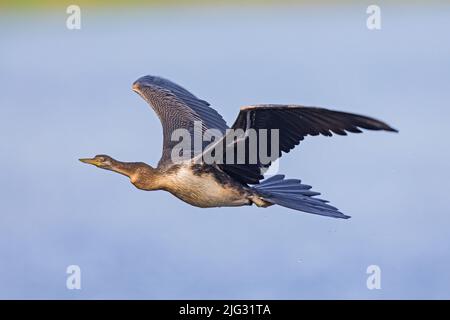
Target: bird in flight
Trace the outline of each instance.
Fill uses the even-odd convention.
[[[277,105],[271,104],[246,106],[241,108],[236,120],[230,128],[219,113],[207,102],[198,98],[181,86],[161,77],[148,75],[140,78],[133,83],[132,87],[155,111],[161,122],[163,130],[163,145],[162,156],[156,168],[142,162],[124,162],[118,161],[107,155],[98,155],[93,158],[78,159],[82,162],[119,173],[127,177],[136,188],[144,190],[166,190],[183,201],[194,206],[205,208],[213,207],[255,205],[259,207],[266,207],[277,205],[304,212],[337,218],[350,218],[324,200],[316,197],[321,194],[311,190],[311,186],[304,184],[299,179],[286,179],[284,175],[278,174],[265,179],[263,175],[272,162],[291,150],[308,136],[332,136],[332,133],[345,136],[347,132],[360,133],[362,129],[398,132],[384,122],[366,116],[314,107],[307,107],[299,105]],[[209,129],[224,136],[213,141],[202,141],[200,151],[196,153],[186,148],[180,152],[177,148],[179,141],[173,137],[174,132],[181,129],[193,136],[198,132],[205,134]],[[262,148],[276,151],[268,161],[259,156]],[[208,152],[215,159],[227,159],[227,161],[199,161]],[[247,133],[252,131],[256,134],[259,143],[253,144],[249,142],[252,135]],[[244,133],[228,140],[229,132],[239,131]],[[244,157],[237,159],[235,150],[243,152]],[[174,154],[182,155],[181,160],[174,160]]]

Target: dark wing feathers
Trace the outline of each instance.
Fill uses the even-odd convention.
[[[279,129],[279,146],[281,151],[287,153],[302,141],[308,135],[315,136],[319,135],[330,136],[334,134],[346,136],[347,132],[358,133],[363,132],[359,129],[378,130],[382,130],[395,132],[398,131],[381,121],[365,116],[349,113],[336,111],[315,107],[307,107],[296,105],[258,105],[243,107],[231,129]],[[244,183],[254,184],[261,180],[261,170],[270,166],[270,164],[257,164],[251,164],[231,165],[225,164],[221,165],[222,169],[227,172],[236,179]],[[268,142],[270,145],[270,138]]]
[[[325,136],[340,135],[345,135],[349,132],[358,133],[363,131],[359,129],[397,131],[385,123],[372,118],[360,115],[314,107],[307,107],[296,105],[281,105],[268,104],[243,107],[233,125],[232,129],[260,129],[279,129],[279,156],[288,152],[301,142],[307,135],[316,136],[320,134]],[[163,153],[158,166],[171,164],[171,150],[179,141],[171,141],[172,132],[177,129],[183,128],[188,130],[192,134],[194,130],[194,121],[202,121],[202,133],[207,129],[216,129],[225,134],[228,127],[221,115],[211,107],[209,103],[196,97],[184,88],[164,78],[153,76],[145,76],[138,79],[133,85],[133,89],[141,95],[152,107],[160,119],[163,129]],[[240,182],[250,184],[257,184],[263,177],[262,173],[271,163],[261,163],[258,156],[257,164],[219,164],[223,170]],[[249,159],[247,147],[246,160]],[[271,148],[269,139],[269,148]]]
[[[135,81],[132,88],[143,97],[147,101],[157,114],[162,124],[163,130],[163,153],[158,166],[163,166],[171,163],[171,150],[179,141],[171,141],[172,132],[177,129],[183,128],[188,130],[192,134],[194,130],[194,121],[201,121],[203,133],[206,129],[217,129],[224,133],[228,126],[220,114],[210,106],[208,102],[197,98],[190,92],[178,85],[164,78],[153,76],[144,76]]]

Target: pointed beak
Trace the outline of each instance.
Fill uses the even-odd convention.
[[[98,165],[98,161],[97,160],[93,158],[94,159],[86,158],[82,158],[78,160],[81,161],[81,162],[93,165]]]

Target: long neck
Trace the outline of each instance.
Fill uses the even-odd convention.
[[[110,170],[117,172],[130,178],[130,181],[137,187],[141,189],[150,190],[154,190],[159,189],[159,179],[158,170],[142,162],[121,162],[115,160],[112,165]]]
[[[130,177],[137,173],[139,169],[142,165],[146,165],[144,163],[130,162],[123,162],[115,160],[112,164],[110,170],[119,173],[128,177]]]

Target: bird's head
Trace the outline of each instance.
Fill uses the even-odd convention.
[[[145,190],[156,190],[160,188],[159,180],[155,178],[157,178],[158,170],[142,162],[126,162],[118,161],[107,155],[97,155],[93,158],[85,158],[79,159],[81,162],[93,165],[99,168],[109,170],[123,175],[130,178],[131,183],[135,185],[137,188]]]
[[[112,170],[115,162],[116,162],[113,158],[107,155],[97,155],[93,158],[85,158],[79,159],[81,162],[97,166],[99,168],[110,170]]]
[[[169,81],[159,77],[148,75],[147,76],[143,76],[136,80],[132,85],[132,87],[133,91],[138,92],[147,87],[149,87],[162,83],[160,82]]]

